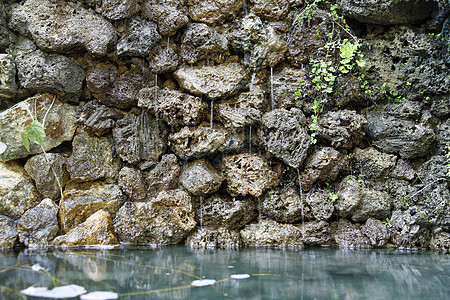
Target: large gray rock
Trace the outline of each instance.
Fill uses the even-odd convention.
[[[0,214],[17,220],[28,209],[37,205],[40,201],[37,190],[36,190],[30,177],[26,174],[24,169],[16,162],[0,162]]]
[[[147,185],[149,194],[155,196],[160,192],[164,190],[168,190],[175,189],[178,184],[178,179],[181,172],[177,157],[173,154],[167,154],[162,156],[161,161],[152,169],[148,172],[145,178]]]
[[[244,136],[240,133],[234,133],[222,127],[215,125],[213,129],[211,129],[209,124],[203,124],[198,127],[184,127],[179,131],[169,135],[169,139],[171,148],[179,158],[184,159],[194,157],[198,158],[213,154],[217,152],[223,152],[238,151],[244,147]]]
[[[91,215],[101,209],[108,211],[113,217],[116,214],[123,202],[123,195],[118,185],[112,184],[106,184],[102,182],[89,182],[87,183],[73,183],[67,186],[64,192],[64,201],[60,201],[60,213],[59,213],[62,230],[67,232],[86,220]]]
[[[394,210],[389,220],[391,221],[387,223],[391,237],[391,240],[397,248],[406,249],[412,249],[425,248],[428,246],[430,239],[430,233],[428,229],[417,224],[416,225],[417,216],[415,208],[409,208],[407,211]],[[421,216],[422,218],[427,216]]]
[[[213,25],[218,24],[226,20],[235,18],[241,9],[243,4],[243,2],[239,0],[188,0],[189,10],[189,15],[192,20],[205,23],[209,25]]]
[[[118,121],[116,127],[113,128],[113,135],[116,148],[116,153],[125,161],[132,164],[136,164],[140,163],[152,165],[159,161],[160,156],[164,153],[166,149],[167,131],[162,123],[161,124],[153,117],[148,114],[148,112],[134,107],[124,118]]]
[[[20,241],[27,247],[45,247],[49,245],[51,241],[56,237],[59,229],[57,214],[58,214],[58,207],[51,199],[47,198],[42,200],[40,204],[26,211],[17,222],[17,227],[19,234]]]
[[[150,50],[155,47],[157,43],[162,39],[158,32],[156,24],[145,20],[141,20],[131,19],[129,24],[128,29],[124,36],[119,40],[116,47],[116,51],[119,56],[125,55],[132,56],[139,56],[143,57],[147,55]]]
[[[298,105],[300,101],[296,97],[295,91],[298,89],[303,95],[312,94],[313,92],[310,87],[308,74],[306,69],[297,69],[288,67],[284,67],[280,72],[274,73],[272,78],[273,92],[274,99],[273,99],[275,108],[283,108],[288,109],[294,107]]]
[[[180,182],[188,191],[194,195],[204,195],[216,192],[218,190],[224,179],[224,177],[216,171],[212,165],[205,159],[201,159],[192,162],[185,166],[182,171],[180,177]]]
[[[56,99],[56,95],[44,94],[29,98],[19,103],[0,113],[0,140],[7,145],[6,151],[0,155],[0,161],[6,161],[26,157],[31,154],[42,153],[41,146],[34,143],[30,143],[30,152],[27,151],[22,142],[20,133],[25,132],[26,127],[31,124],[31,119],[28,111],[33,114],[35,113],[34,109],[36,108],[37,119],[42,122],[46,114],[47,116],[43,125],[45,129],[46,136],[43,148],[47,151],[59,145],[63,142],[72,140],[76,128],[75,123],[75,109],[70,105],[63,103]]]
[[[152,113],[157,115],[164,120],[170,125],[196,125],[202,120],[208,107],[206,103],[199,98],[188,94],[166,88],[160,90],[157,86],[149,88],[145,88],[139,91],[138,98],[138,107],[146,108]]]
[[[69,1],[53,0],[28,0],[13,7],[11,11],[11,17],[9,22],[9,26],[21,34],[32,38],[41,49],[53,52],[65,53],[79,47],[84,48],[92,54],[101,55],[106,55],[108,46],[115,41],[116,35],[114,27],[107,21],[91,10],[84,8],[81,4]]]
[[[71,180],[78,182],[92,181],[100,179],[105,180],[108,182],[113,182],[117,179],[120,167],[120,161],[116,156],[114,152],[114,144],[111,136],[107,137],[91,137],[87,132],[80,130],[75,136],[72,143],[73,150],[71,155],[67,161],[67,169],[70,174]]]
[[[331,234],[336,243],[339,248],[350,249],[360,249],[371,248],[372,245],[369,239],[362,233],[361,228],[358,224],[353,224],[345,219],[341,219],[337,222],[333,222],[330,227]]]
[[[96,12],[101,13],[105,17],[112,20],[116,20],[121,19],[128,18],[132,16],[138,12],[140,8],[139,4],[139,0],[103,0],[101,1],[95,1],[101,3],[101,6],[97,6]]]
[[[241,93],[237,96],[220,102],[214,106],[214,118],[218,120],[227,127],[238,128],[242,128],[248,125],[252,125],[260,122],[262,115],[262,111],[265,100],[264,94],[261,92],[255,92],[251,91]]]
[[[258,156],[245,153],[242,154],[230,155],[223,157],[221,168],[227,182],[227,190],[230,195],[235,196],[241,195],[245,196],[249,194],[256,197],[260,197],[265,190],[278,185],[282,175],[282,171],[279,172],[271,170],[267,161]]]
[[[242,240],[238,231],[231,230],[227,228],[223,227],[217,228],[200,228],[192,233],[188,236],[186,242],[186,246],[196,249],[239,249],[243,244]]]
[[[291,185],[286,187],[272,189],[265,193],[261,199],[260,210],[261,215],[270,219],[280,222],[289,223],[293,223],[302,219],[305,210],[303,206],[305,205],[300,196],[299,189],[294,189]]]
[[[0,215],[0,249],[10,249],[14,246],[16,242],[18,237],[18,233],[17,229],[13,226],[13,220],[8,217]]]
[[[361,172],[365,176],[372,178],[384,178],[393,170],[396,165],[397,156],[384,153],[378,151],[372,147],[368,147],[370,148],[362,149],[356,148],[354,152],[355,168]]]
[[[245,245],[258,246],[265,246],[281,248],[290,247],[304,247],[301,229],[296,226],[289,224],[284,224],[278,223],[272,220],[263,220],[258,224],[251,224],[246,226],[240,233]]]
[[[165,46],[161,43],[154,48],[149,54],[148,58],[147,58],[149,65],[150,70],[154,73],[157,74],[172,72],[177,69],[181,62],[180,58],[176,51],[169,45]]]
[[[29,176],[31,176],[35,183],[35,185],[38,191],[43,198],[49,198],[53,200],[57,200],[61,197],[60,186],[62,191],[69,178],[69,174],[66,168],[66,161],[64,157],[56,153],[47,153],[33,156],[26,163],[24,167]]]
[[[297,226],[301,229],[302,235],[302,239],[304,244],[312,246],[330,246],[333,240],[331,236],[330,227],[328,223],[324,221],[314,221],[308,222]]]
[[[271,21],[276,21],[284,19],[288,13],[289,9],[290,0],[250,0],[250,3],[252,3],[251,11],[262,18],[267,19]]]
[[[430,249],[434,251],[437,251],[445,253],[449,253],[450,251],[450,233],[444,232],[433,235],[430,241]]]
[[[196,225],[191,199],[187,192],[179,190],[174,190],[170,191],[163,191],[155,198],[148,202],[126,202],[120,209],[114,221],[115,229],[121,242],[142,243],[156,245],[162,245],[177,244],[181,242]]]
[[[315,218],[320,221],[325,221],[329,219],[332,215],[334,211],[334,204],[330,198],[330,191],[320,190],[316,191],[312,190],[306,195],[305,200],[306,202],[311,208],[312,213]]]
[[[11,31],[7,25],[7,20],[6,16],[5,9],[0,10],[0,51],[3,52],[12,44],[15,42],[16,38],[15,34]]]
[[[2,97],[6,98],[10,98],[14,97],[17,91],[18,87],[16,83],[16,66],[14,62],[14,58],[10,55],[1,53],[0,56],[0,98]]]
[[[115,124],[116,120],[123,118],[124,113],[101,104],[98,101],[94,100],[90,101],[83,106],[78,108],[77,114],[77,118],[76,125],[83,125],[83,130],[87,132],[91,135],[101,136],[111,131]]]
[[[199,60],[211,59],[217,63],[223,63],[230,54],[228,48],[228,41],[226,37],[215,30],[202,23],[190,23],[187,28],[182,37],[180,51],[180,55],[185,62],[189,64],[193,64]]]
[[[148,200],[148,196],[147,189],[144,179],[140,171],[134,168],[125,166],[120,171],[119,176],[118,183],[124,193],[133,201],[138,202],[142,202]]]
[[[302,125],[305,119],[303,112],[297,108],[293,108],[289,111],[284,109],[276,109],[264,115],[262,119],[262,133],[260,136],[264,144],[273,155],[280,159],[288,165],[298,169],[306,158],[310,143],[310,137],[305,129]]]
[[[179,29],[188,23],[189,19],[183,9],[179,9],[178,5],[180,1],[170,1],[173,3],[154,3],[156,2],[151,0],[149,1],[147,0],[142,7],[142,15],[153,22],[157,23],[160,34],[164,36],[170,36],[174,35],[177,31]]]
[[[384,224],[379,220],[371,218],[370,217],[362,227],[361,229],[362,233],[366,235],[369,239],[373,247],[381,247],[385,245],[389,240],[389,234],[387,226]]]
[[[437,1],[421,0],[358,0],[354,1],[344,0],[337,0],[338,9],[344,16],[352,18],[364,23],[368,23],[384,25],[407,24],[411,24],[425,19],[430,16],[433,11],[437,8]]]
[[[194,95],[205,96],[210,99],[215,100],[231,96],[243,88],[244,88],[248,81],[246,70],[238,63],[229,63],[215,66],[191,67],[180,68],[173,73],[180,86]]]

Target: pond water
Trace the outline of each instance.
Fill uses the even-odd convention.
[[[233,251],[219,250],[194,250],[180,246],[158,248],[138,247],[125,247],[118,249],[88,249],[48,251],[25,250],[20,252],[0,252],[0,299],[25,299],[19,292],[31,286],[54,288],[55,284],[60,286],[75,284],[84,287],[87,292],[106,291],[117,293],[120,299],[323,299],[448,299],[450,292],[450,255],[427,252],[416,252],[393,250],[348,250],[313,248],[307,248],[303,250],[281,250],[262,248],[245,248]],[[203,279],[215,280],[214,286],[192,287],[192,283],[198,283]],[[231,275],[242,275],[235,279]]]

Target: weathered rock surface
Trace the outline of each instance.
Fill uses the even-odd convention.
[[[0,12],[0,51],[2,52],[12,44],[15,42],[16,37],[14,33],[8,28],[7,24],[7,20],[5,10],[7,9],[2,9]]]
[[[282,171],[278,172],[271,170],[267,161],[258,156],[245,153],[242,154],[228,155],[223,158],[221,168],[227,182],[227,190],[230,195],[235,196],[241,195],[245,196],[249,194],[256,197],[260,197],[265,190],[278,185],[282,175]]]
[[[97,7],[96,12],[100,13],[105,17],[112,20],[116,20],[125,18],[129,18],[138,12],[140,8],[139,4],[139,0],[101,0],[101,6]]]
[[[83,130],[87,132],[91,135],[101,136],[111,131],[115,124],[115,121],[123,117],[123,113],[117,110],[108,107],[95,100],[94,100],[87,103],[78,110],[76,125],[83,125]]]
[[[333,240],[331,236],[330,227],[328,223],[324,221],[314,221],[308,222],[297,226],[301,229],[302,235],[302,239],[304,244],[314,246],[327,246],[331,245]]]
[[[251,7],[251,11],[262,18],[267,19],[274,21],[281,20],[286,17],[289,10],[289,6],[290,2],[289,0],[249,0],[254,5]]]
[[[160,192],[157,197],[148,202],[126,202],[120,209],[114,221],[115,229],[121,242],[142,243],[157,245],[167,245],[180,243],[196,225],[191,199],[187,192],[178,190]]]
[[[49,198],[53,200],[57,200],[61,197],[59,183],[63,189],[70,176],[67,170],[66,161],[64,157],[59,154],[53,153],[46,153],[33,156],[27,162],[24,167],[27,173],[34,181],[38,191],[43,198]]]
[[[136,164],[140,163],[152,165],[159,161],[160,156],[164,153],[166,149],[167,131],[163,124],[159,123],[156,119],[148,114],[148,112],[134,107],[124,118],[118,121],[113,129],[113,136],[116,148],[116,153],[125,161],[132,164]]]
[[[281,248],[290,247],[304,247],[302,236],[301,229],[291,224],[281,224],[271,220],[261,220],[260,224],[251,224],[246,226],[240,233],[245,245],[258,246],[265,246]]]
[[[241,93],[237,96],[220,102],[214,105],[214,118],[218,120],[227,127],[242,128],[248,125],[256,124],[261,121],[262,113],[261,113],[265,99],[263,93],[250,91]]]
[[[246,70],[238,63],[229,63],[215,66],[191,67],[180,68],[173,73],[175,77],[181,87],[194,95],[205,96],[210,99],[215,100],[231,96],[243,88],[244,88],[248,81]]]
[[[145,88],[139,91],[138,98],[138,106],[142,108],[146,108],[152,113],[157,115],[164,120],[170,125],[195,125],[199,123],[206,113],[207,108],[207,104],[197,97],[184,93],[166,88],[160,89],[157,87],[152,87],[150,88]]]
[[[358,249],[371,248],[371,243],[369,239],[363,234],[359,225],[357,224],[353,224],[347,220],[343,218],[337,222],[333,222],[330,227],[331,234],[335,241],[338,247],[348,249]]]
[[[316,151],[310,156],[308,158],[306,162],[305,167],[301,174],[302,188],[307,191],[317,182],[323,183],[327,181],[334,181],[341,175],[347,175],[350,171],[350,165],[347,157],[333,148],[331,147],[325,147]]]
[[[416,174],[415,170],[410,162],[402,159],[398,159],[395,167],[390,174],[390,178],[391,177],[402,180],[413,180]]]
[[[119,56],[125,55],[126,56],[137,56],[144,57],[148,54],[151,49],[155,47],[157,43],[161,40],[161,36],[159,34],[157,30],[157,24],[143,20],[131,19],[126,33],[118,42],[116,47],[116,51]]]
[[[110,23],[92,11],[84,8],[81,4],[73,2],[69,2],[58,0],[28,0],[12,8],[11,17],[9,22],[9,26],[23,35],[31,37],[41,49],[47,50],[53,52],[65,53],[78,47],[84,48],[92,54],[101,55],[105,55],[110,44],[115,41],[115,29]]]
[[[56,237],[59,229],[57,214],[58,214],[58,207],[51,199],[47,198],[40,202],[37,206],[28,210],[21,216],[17,222],[17,227],[19,234],[20,241],[27,247],[45,247],[49,245],[51,241]]]
[[[142,15],[153,22],[157,23],[160,34],[164,36],[169,36],[174,35],[177,31],[179,29],[188,23],[189,19],[184,10],[178,8],[177,4],[181,4],[181,1],[171,1],[168,3],[156,3],[153,1],[145,1],[145,2],[142,8]]]
[[[189,15],[192,20],[205,23],[209,25],[214,25],[227,20],[235,18],[241,9],[242,8],[243,2],[239,0],[188,0],[189,10]]]
[[[243,244],[242,240],[238,231],[231,230],[227,228],[223,227],[217,228],[201,228],[194,232],[189,235],[186,241],[186,246],[191,248],[204,249],[210,249],[214,248],[223,249],[239,249]]]
[[[272,189],[265,193],[261,199],[261,204],[260,211],[261,215],[270,219],[280,222],[289,223],[293,223],[297,221],[302,219],[303,208],[302,205],[303,205],[302,200],[299,195],[299,191],[290,186],[286,187]]]
[[[344,15],[364,23],[368,23],[385,25],[389,25],[414,23],[426,19],[437,7],[437,3],[433,1],[421,0],[380,0],[358,0],[356,1],[341,0],[337,1],[339,11]]]
[[[334,211],[334,204],[330,198],[329,191],[321,190],[312,190],[306,195],[305,200],[306,202],[311,208],[312,213],[315,218],[320,221],[325,221],[329,219],[332,215]]]
[[[389,233],[387,227],[379,220],[371,218],[369,218],[366,222],[361,228],[362,233],[366,235],[369,239],[373,247],[381,247],[385,245],[389,240]]]
[[[54,95],[46,94],[31,97],[25,100],[0,113],[0,140],[7,145],[6,151],[0,155],[0,161],[6,161],[26,157],[31,154],[42,153],[41,146],[34,143],[30,143],[30,152],[27,151],[23,145],[21,138],[21,132],[25,132],[25,128],[32,123],[28,111],[33,112],[36,107],[37,120],[43,121],[45,114],[47,116],[43,125],[45,129],[46,136],[43,148],[47,151],[59,145],[63,142],[72,140],[76,128],[75,123],[75,109],[71,106],[56,99]]]
[[[193,64],[199,60],[207,59],[211,59],[217,63],[223,63],[228,56],[230,55],[228,47],[228,41],[226,37],[210,27],[202,23],[190,23],[187,28],[182,37],[180,52],[180,55],[185,62],[189,64]]]
[[[361,172],[365,176],[372,178],[381,178],[385,177],[393,170],[396,165],[397,157],[394,155],[386,154],[378,151],[372,147],[368,147],[370,148],[362,149],[356,148],[354,152],[355,168]]]
[[[200,159],[192,162],[185,166],[182,171],[180,177],[180,182],[188,191],[194,195],[204,195],[213,193],[217,191],[225,178],[220,174],[217,171],[208,161],[204,159]]]
[[[36,206],[40,200],[36,189],[30,177],[26,173],[24,169],[16,162],[0,162],[0,214],[17,220],[26,211],[30,208]]]
[[[215,125],[212,130],[209,124],[203,124],[198,127],[184,127],[179,131],[169,135],[169,139],[171,148],[179,158],[184,159],[194,157],[199,158],[219,152],[217,151],[223,152],[238,151],[244,147],[244,136],[240,133],[234,133],[222,127]]]
[[[150,53],[147,59],[149,63],[149,68],[153,73],[160,74],[174,71],[180,65],[181,61],[180,57],[177,53],[172,47],[168,45],[167,47],[160,44],[153,49]]]
[[[16,83],[16,66],[13,57],[9,54],[3,54],[3,52],[0,56],[0,97],[8,98],[12,98],[16,94],[18,87]]]
[[[283,108],[288,109],[297,106],[299,101],[296,97],[295,91],[298,89],[302,94],[313,94],[307,84],[309,82],[309,78],[306,69],[297,69],[286,67],[279,72],[273,74],[272,82],[273,88],[274,102],[275,108]],[[303,85],[299,84],[303,82]]]
[[[118,183],[123,192],[133,201],[138,202],[142,202],[148,200],[147,187],[143,177],[140,171],[134,168],[129,167],[125,166],[120,170],[119,174]]]
[[[0,215],[0,249],[8,249],[12,248],[15,244],[18,236],[18,232],[17,230],[13,225],[13,220],[8,217]]]
[[[178,184],[178,180],[181,170],[177,158],[174,154],[167,154],[162,156],[161,161],[152,169],[148,172],[145,178],[147,185],[149,194],[154,196],[160,192],[164,190],[168,190],[175,189]]]
[[[444,233],[439,233],[432,236],[432,238],[430,242],[430,249],[436,251],[447,253],[450,252],[450,234],[446,232],[442,232]]]
[[[341,148],[350,149],[359,144],[360,141],[365,134],[365,130],[367,126],[368,122],[363,116],[358,114],[354,111],[346,110],[340,110],[335,112],[329,112],[325,114],[319,119],[317,127],[317,132],[320,137],[330,142],[334,148]]]
[[[273,155],[280,159],[288,165],[295,168],[299,168],[306,158],[310,143],[310,137],[302,124],[305,119],[303,112],[297,108],[292,108],[291,110],[277,109],[265,114],[262,119],[262,132],[260,136],[264,144]]]
[[[65,232],[67,232],[86,220],[89,216],[102,209],[107,211],[114,217],[122,204],[123,196],[122,192],[118,186],[114,184],[106,184],[102,182],[89,182],[87,183],[72,183],[67,186],[64,192],[64,201],[60,203],[60,212],[59,214],[62,226]]]
[[[426,218],[426,216],[417,216],[415,209],[409,209],[405,211],[396,210],[392,213],[389,224],[389,229],[391,236],[391,240],[396,247],[403,249],[413,249],[424,248],[430,240],[430,232],[425,228],[421,228],[420,224],[415,224],[418,217]]]
[[[93,214],[82,223],[72,229],[67,234],[54,238],[53,245],[57,247],[66,247],[92,245],[118,245],[119,242],[114,232],[113,222],[112,221],[111,216],[107,211],[99,210]]]

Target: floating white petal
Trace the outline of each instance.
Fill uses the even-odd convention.
[[[0,143],[0,154],[1,154],[6,151],[7,145],[5,143],[1,142]]]
[[[231,278],[236,279],[245,279],[250,277],[250,275],[248,274],[235,274],[231,275]]]
[[[80,299],[83,300],[101,300],[118,299],[118,294],[113,292],[103,291],[96,291],[80,296]]]
[[[39,263],[38,263],[36,264],[35,264],[32,266],[31,267],[32,270],[35,271],[39,271],[45,268],[41,267]]]
[[[84,287],[73,284],[69,285],[56,287],[49,291],[46,287],[36,287],[32,286],[24,290],[19,291],[23,294],[28,296],[39,297],[51,298],[58,299],[69,298],[73,298],[81,295],[87,292]]]
[[[198,287],[214,285],[216,281],[217,280],[209,279],[205,279],[201,280],[196,280],[192,282],[191,281],[191,286]]]

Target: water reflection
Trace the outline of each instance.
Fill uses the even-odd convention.
[[[0,253],[0,299],[21,299],[10,290],[19,291],[32,285],[52,287],[52,279],[47,273],[31,271],[31,266],[39,262],[60,285],[73,284],[84,286],[88,292],[99,290],[118,292],[121,299],[324,299],[446,299],[450,292],[450,255],[425,252],[408,252],[381,250],[361,251],[326,249],[284,250],[245,248],[237,251],[215,250],[193,250],[183,247],[162,248],[127,248],[111,250],[79,250],[44,252],[28,250],[17,253],[8,252]],[[205,287],[190,287],[191,282],[200,279],[217,279],[215,286]],[[232,274],[251,274],[249,279],[231,279]]]

